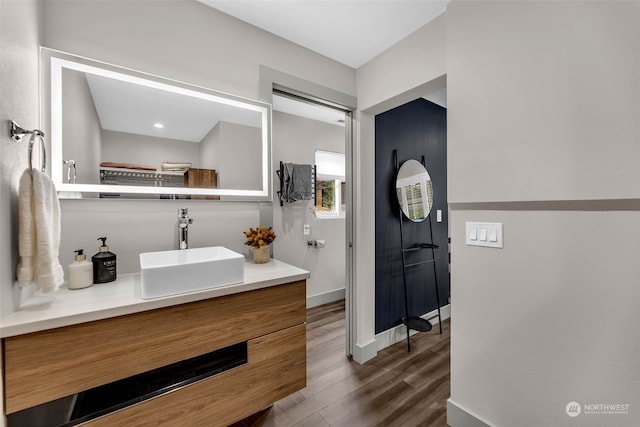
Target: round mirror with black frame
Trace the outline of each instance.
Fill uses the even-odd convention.
[[[433,205],[433,188],[430,176],[424,165],[416,160],[412,159],[404,162],[399,169],[396,178],[396,193],[398,202],[404,215],[410,220],[414,222],[422,222],[427,218]]]

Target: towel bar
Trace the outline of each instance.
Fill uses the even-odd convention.
[[[30,130],[26,130],[21,127],[14,121],[10,119],[10,135],[13,140],[18,142],[22,141],[22,137],[28,134],[32,134],[29,144],[29,166],[30,170],[33,170],[32,159],[33,161],[33,146],[37,137],[40,139],[40,147],[42,155],[41,160],[41,166],[40,170],[45,173],[46,169],[46,147],[44,139],[44,133],[38,129]]]
[[[280,181],[280,189],[277,193],[280,202],[280,206],[284,206],[285,201],[290,202],[285,194],[285,183],[286,179],[285,174],[285,164],[281,160],[279,163],[279,170],[275,171]],[[311,165],[311,187],[310,198],[305,200],[315,200],[316,190],[316,165]]]

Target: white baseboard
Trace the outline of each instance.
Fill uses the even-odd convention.
[[[490,427],[491,425],[474,414],[454,402],[449,398],[447,401],[447,424],[452,427]]]
[[[378,349],[376,340],[374,339],[369,342],[369,343],[362,345],[356,343],[353,350],[353,360],[360,364],[363,364],[372,359],[376,357]]]
[[[343,299],[345,299],[345,288],[342,288],[307,297],[306,307],[311,308],[325,304]]]
[[[406,327],[402,324],[375,335],[375,341],[377,344],[377,352],[396,343],[406,339]],[[432,318],[430,322],[435,328],[438,324],[437,313],[437,309],[420,316],[425,319]],[[441,321],[451,317],[451,307],[449,303],[441,308]],[[411,330],[411,335],[419,332]],[[435,319],[431,317],[436,316]]]

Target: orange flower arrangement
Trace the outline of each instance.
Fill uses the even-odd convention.
[[[262,225],[258,225],[257,229],[249,228],[249,230],[243,232],[247,239],[244,244],[255,248],[259,248],[271,244],[275,240],[276,236],[275,231],[272,230],[272,227],[263,227]]]

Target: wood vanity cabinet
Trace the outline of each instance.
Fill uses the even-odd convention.
[[[8,414],[102,385],[246,341],[247,360],[244,364],[189,385],[86,422],[85,426],[226,425],[242,419],[270,405],[276,401],[306,386],[306,282],[302,280],[290,283],[199,301],[12,337],[4,338],[5,409]]]

